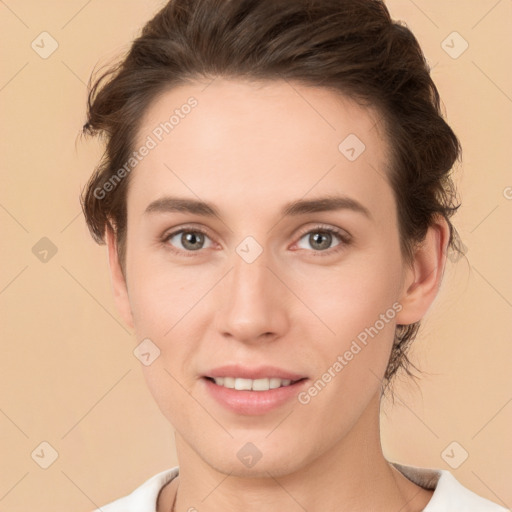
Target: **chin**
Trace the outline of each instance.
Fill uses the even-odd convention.
[[[258,478],[267,478],[270,476],[279,477],[287,475],[299,470],[301,466],[305,463],[304,456],[304,445],[296,448],[290,447],[285,447],[281,445],[281,449],[276,448],[269,443],[265,446],[247,443],[243,443],[239,449],[239,442],[235,448],[226,446],[222,452],[217,453],[217,450],[209,451],[208,456],[202,456],[203,460],[210,466],[221,473],[232,476],[245,478],[249,477]],[[299,458],[297,455],[299,453],[303,456]]]

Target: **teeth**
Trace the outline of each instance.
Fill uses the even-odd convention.
[[[250,379],[230,377],[219,377],[214,379],[215,383],[220,386],[238,390],[267,391],[270,389],[274,389],[285,386],[289,386],[292,381],[289,379],[272,378]]]
[[[254,390],[255,391],[265,391],[270,389],[269,382],[270,379],[266,378],[261,378],[263,379],[256,379],[252,381],[252,385],[250,389]]]
[[[222,379],[224,382],[219,384],[225,386],[223,387],[231,388],[235,388],[235,378],[227,377],[226,377]]]
[[[236,378],[235,381],[235,389],[238,390],[251,390],[252,388],[252,382],[250,379]]]

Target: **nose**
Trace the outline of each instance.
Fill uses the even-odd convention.
[[[278,278],[279,272],[275,270],[275,264],[270,267],[265,251],[254,261],[250,264],[236,253],[232,260],[232,268],[217,291],[215,299],[219,306],[216,316],[216,329],[222,336],[232,338],[244,343],[260,343],[264,341],[271,341],[282,336],[289,327],[289,308],[293,296],[282,283],[283,277]]]

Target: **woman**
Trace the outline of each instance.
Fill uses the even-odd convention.
[[[148,22],[123,62],[100,77],[91,89],[85,133],[106,135],[106,154],[83,194],[83,208],[91,232],[99,243],[107,242],[115,301],[126,323],[137,332],[137,353],[150,389],[163,414],[174,426],[179,466],[155,475],[132,493],[100,509],[104,511],[239,511],[316,510],[443,511],[499,511],[506,510],[464,488],[448,471],[400,465],[386,460],[379,441],[379,402],[400,369],[412,375],[406,353],[441,284],[448,249],[458,251],[458,236],[449,219],[457,208],[450,172],[461,151],[458,139],[440,114],[438,93],[416,39],[408,29],[392,20],[384,4],[376,0],[252,0],[173,0]]]

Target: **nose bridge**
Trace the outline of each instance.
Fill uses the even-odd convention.
[[[222,289],[223,296],[219,297],[220,305],[217,317],[219,329],[225,334],[229,334],[238,339],[248,341],[257,338],[261,335],[270,333],[275,334],[279,333],[284,327],[286,315],[284,309],[285,302],[281,296],[283,291],[279,289],[279,282],[269,268],[271,264],[268,251],[263,250],[254,258],[254,253],[249,241],[248,247],[243,243],[238,247],[231,261],[232,270],[227,277],[227,284]]]
[[[272,292],[271,288],[273,283],[271,281],[272,274],[267,267],[269,263],[266,251],[262,251],[254,260],[248,257],[250,254],[250,250],[245,254],[240,255],[241,248],[239,247],[232,260],[233,264],[233,269],[230,280],[230,295],[232,307],[238,306],[242,308],[249,306],[253,307],[262,308],[264,304],[271,300]]]
[[[241,295],[240,298],[252,294],[257,295],[263,292],[270,294],[269,286],[271,286],[270,279],[271,273],[267,266],[271,264],[272,255],[268,247],[264,247],[261,241],[263,236],[258,236],[259,241],[253,236],[249,235],[244,238],[234,249],[230,263],[233,268],[231,278],[231,289],[232,295]]]

